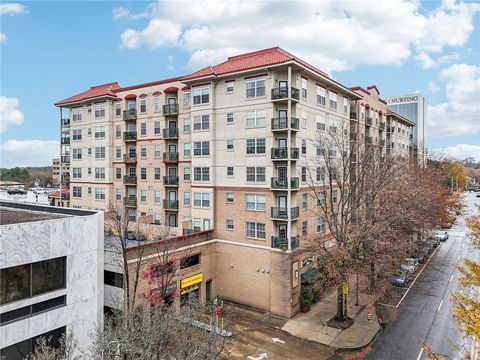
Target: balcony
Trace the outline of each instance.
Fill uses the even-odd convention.
[[[354,112],[350,112],[350,119],[353,120],[357,120],[357,114]]]
[[[174,200],[164,199],[163,202],[163,207],[165,210],[169,210],[178,211],[178,200]]]
[[[162,110],[163,115],[168,116],[178,115],[179,111],[179,107],[178,103],[172,103],[174,104],[169,104],[163,105]]]
[[[286,130],[298,131],[299,129],[299,119],[294,117],[290,117],[290,122],[288,121],[289,117],[281,117],[279,118],[272,118],[271,121],[271,127],[272,131],[288,131]]]
[[[62,156],[61,157],[61,162],[64,163],[70,163],[70,156],[68,155],[64,155]]]
[[[178,186],[179,184],[179,177],[177,176],[164,176],[163,179],[163,184],[166,186]]]
[[[168,129],[163,129],[163,138],[168,139],[176,139],[179,137],[179,133],[178,128],[166,128]]]
[[[271,159],[274,160],[284,160],[282,161],[289,160],[298,160],[299,158],[299,148],[272,148],[271,151]]]
[[[366,117],[366,125],[368,126],[372,126],[373,122],[373,118],[371,117]]]
[[[125,207],[136,208],[137,206],[137,197],[133,195],[134,196],[130,195],[128,197],[124,197],[123,200],[123,204],[124,202]]]
[[[137,162],[137,158],[136,154],[124,154],[123,157],[125,163],[128,164],[135,164]]]
[[[383,131],[385,130],[386,126],[385,122],[381,122],[380,125],[380,130]]]
[[[271,180],[271,189],[276,190],[287,190],[288,188],[288,184],[289,178],[285,177],[277,178],[279,177],[272,177]],[[290,180],[290,189],[293,190],[297,190],[299,187],[299,178],[297,177],[291,177]]]
[[[123,178],[123,183],[126,185],[136,185],[137,183],[137,177],[134,175],[125,175]]]
[[[70,125],[70,119],[68,118],[62,118],[61,121],[61,127],[69,127]]]
[[[350,140],[353,141],[357,141],[357,133],[350,133]]]
[[[373,137],[369,136],[366,136],[365,141],[366,139],[366,144],[370,144],[369,145],[373,144]]]
[[[163,162],[178,162],[179,158],[179,153],[177,152],[164,152],[163,155]]]
[[[136,141],[137,139],[137,132],[135,131],[126,131],[128,132],[124,132],[124,141],[127,142]]]
[[[272,207],[271,207],[271,219],[276,220],[288,220],[288,208]],[[290,209],[290,220],[294,220],[298,219],[299,215],[299,207],[293,207],[291,208]]]
[[[288,92],[287,88],[280,88],[276,87],[278,88],[272,88],[271,93],[271,100],[274,101],[288,100]],[[295,101],[299,101],[299,93],[300,95],[299,89],[292,87],[291,88],[291,94],[290,99]]]
[[[70,138],[61,138],[61,144],[64,145],[69,145],[70,143]]]
[[[132,120],[137,120],[136,109],[130,109],[128,110],[124,110],[123,113],[123,120],[127,121]]]

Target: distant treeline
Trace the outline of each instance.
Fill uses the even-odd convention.
[[[0,181],[14,181],[24,183],[28,185],[33,185],[34,180],[37,179],[40,181],[40,186],[46,186],[52,183],[51,172],[52,170],[50,166],[43,167],[17,167],[9,169],[3,168],[0,169]]]

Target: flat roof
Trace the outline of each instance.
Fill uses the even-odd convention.
[[[0,207],[0,225],[5,225],[30,222],[38,221],[55,219],[60,218],[65,216],[33,211],[20,210]]]

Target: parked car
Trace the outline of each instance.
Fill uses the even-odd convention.
[[[402,268],[398,270],[397,274],[391,277],[391,281],[394,286],[405,287],[406,287],[411,280],[411,276],[409,272],[406,270]]]
[[[10,195],[25,195],[27,194],[27,190],[18,188],[19,189],[15,188],[11,189],[7,189],[7,194]]]
[[[475,196],[478,198],[480,198],[480,193],[479,193]]]
[[[440,238],[435,236],[435,237],[432,238],[427,241],[427,243],[431,244],[434,248],[438,247],[440,244],[440,240],[441,242]]]
[[[418,249],[413,255],[414,258],[421,264],[423,264],[426,260],[428,257],[428,252],[423,249]]]
[[[438,232],[435,234],[435,238],[437,238],[441,241],[443,242],[447,240],[449,237],[448,232],[444,231],[446,232]]]
[[[407,271],[411,274],[413,274],[418,268],[419,263],[417,259],[413,258],[407,258],[404,263],[404,264],[401,265],[401,268]]]

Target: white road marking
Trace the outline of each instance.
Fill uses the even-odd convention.
[[[278,343],[285,344],[285,341],[282,340],[278,338],[272,338],[272,340],[274,343]]]
[[[268,358],[267,354],[265,351],[264,353],[260,353],[257,357],[249,356],[248,355],[247,359],[252,360],[261,360],[265,358]]]
[[[441,308],[442,304],[443,306],[443,301],[445,300],[442,299],[437,309],[437,312],[439,312]]]
[[[460,260],[461,256],[458,256],[457,260],[455,261],[458,262]]]
[[[452,280],[454,275],[452,274],[449,281],[450,283]]]
[[[422,356],[424,350],[423,347],[422,348],[417,358],[417,360],[420,360]]]

